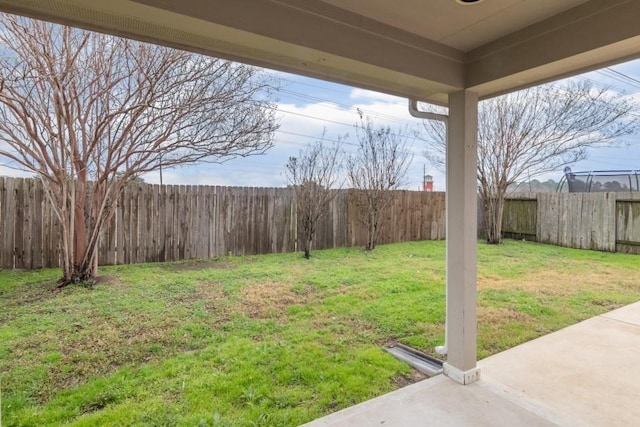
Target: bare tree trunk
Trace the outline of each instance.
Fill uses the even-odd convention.
[[[486,194],[483,196],[484,212],[484,216],[486,231],[486,239],[488,244],[500,244],[502,241],[502,224],[504,205],[504,193],[498,190],[498,194]]]
[[[303,221],[303,243],[304,257],[308,260],[311,256],[312,244],[315,233],[315,228],[312,219],[308,213]]]
[[[377,219],[378,214],[375,210],[370,208],[368,216],[367,227],[367,242],[364,250],[370,251],[374,250],[377,242],[377,238],[378,218]]]
[[[86,193],[87,189],[85,183],[78,183],[77,188],[76,204],[73,208],[73,213],[75,217],[75,234],[73,237],[74,250],[73,269],[73,275],[72,279],[76,281],[85,279],[77,275],[85,269],[83,266],[83,260],[87,251],[87,227],[85,213],[85,208],[87,197]]]
[[[73,193],[61,195],[67,199],[71,209],[69,227],[63,227],[63,234],[62,245],[69,245],[63,252],[63,276],[59,282],[58,289],[72,283],[77,283],[97,277],[98,268],[97,250],[99,239],[90,239],[90,231],[94,230],[98,221],[94,218],[87,218],[87,203],[92,203],[87,199],[93,195],[93,191],[87,188],[86,184],[77,183],[69,188]]]
[[[312,239],[311,237],[307,237],[309,238],[305,239],[304,246],[304,257],[308,260],[311,256],[312,243]]]

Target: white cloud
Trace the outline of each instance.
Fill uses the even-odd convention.
[[[396,103],[400,102],[406,105],[407,101],[403,98],[391,95],[373,91],[359,88],[355,88],[351,91],[350,98],[354,100],[360,100],[379,101],[389,103]]]

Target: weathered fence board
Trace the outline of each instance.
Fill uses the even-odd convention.
[[[12,249],[14,258],[14,267],[20,269],[25,268],[24,261],[24,251],[25,251],[23,239],[24,231],[25,194],[27,190],[26,185],[25,187],[23,178],[16,179],[15,200],[16,209],[15,214],[15,221],[13,225],[14,229],[14,244]]]
[[[289,252],[297,249],[298,222],[295,193],[289,188],[255,188],[132,184],[127,187],[116,203],[114,215],[100,237],[99,262],[103,265],[213,257],[231,254],[249,254]],[[516,235],[550,244],[587,249],[640,253],[640,194],[620,193],[550,193],[510,195],[505,205],[503,229],[507,236]],[[39,180],[0,177],[0,268],[35,268],[56,266],[60,264],[61,226]],[[386,243],[416,240],[437,240],[445,238],[445,193],[395,191],[390,205],[383,213],[383,225],[378,242]],[[356,190],[334,190],[337,194],[325,208],[326,214],[319,223],[313,249],[365,245],[367,231],[363,222],[364,194]]]
[[[520,238],[524,238],[528,240],[536,240],[537,232],[537,198],[528,196],[519,196],[521,197],[505,199],[502,230],[506,237]]]
[[[212,257],[230,254],[239,255],[295,251],[298,231],[296,200],[294,192],[287,188],[256,188],[168,185],[164,186],[133,183],[127,187],[116,202],[114,214],[101,234],[98,252],[99,263],[103,265],[163,261]],[[57,266],[60,262],[60,224],[40,182],[32,179],[0,177],[0,268],[22,268],[26,269]],[[392,203],[383,214],[385,221],[381,234],[381,243],[444,238],[444,193],[434,193],[398,191],[393,193]],[[325,207],[326,213],[318,225],[314,248],[319,249],[365,244],[366,229],[360,218],[362,207],[362,193],[355,190],[334,190],[335,198]]]
[[[640,254],[640,194],[627,194],[619,197],[617,201],[616,218],[616,251],[628,253]]]
[[[1,179],[0,184],[0,265],[10,268],[14,268],[13,255],[13,244],[14,238],[13,234],[14,228],[14,222],[13,215],[15,212],[15,200],[13,186],[16,181],[12,180]]]
[[[510,197],[505,207],[505,218],[503,225],[505,232],[515,230],[514,222],[522,221],[526,223],[536,217],[535,235],[539,242],[569,247],[605,251],[619,251],[640,253],[640,194],[622,193],[540,193],[535,196],[535,200],[527,205],[519,203],[524,197],[516,195]]]

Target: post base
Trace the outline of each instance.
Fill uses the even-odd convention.
[[[467,385],[477,381],[480,379],[480,369],[476,367],[470,370],[463,371],[445,362],[443,365],[443,373],[450,378],[455,381],[463,385]]]

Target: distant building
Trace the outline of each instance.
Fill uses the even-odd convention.
[[[433,192],[433,177],[430,175],[426,175],[424,176],[423,185],[423,191],[432,192]]]

